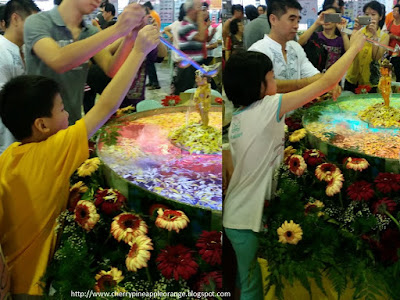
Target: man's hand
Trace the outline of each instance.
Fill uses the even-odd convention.
[[[350,44],[351,49],[353,47],[355,47],[359,52],[363,47],[364,45],[366,40],[365,35],[361,32],[363,31],[359,30],[351,35]]]
[[[147,25],[141,29],[138,33],[138,35],[136,39],[135,45],[133,50],[138,51],[145,54],[146,55],[154,49],[159,44],[160,38],[159,40],[160,35],[158,30],[156,26],[151,25]]]
[[[128,34],[134,29],[138,27],[142,26],[144,19],[145,15],[145,10],[141,5],[134,3],[132,3],[125,7],[125,8],[119,17],[117,22],[115,25],[118,31],[119,32],[120,32],[122,36],[124,36]]]

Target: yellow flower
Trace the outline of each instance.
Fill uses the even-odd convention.
[[[342,188],[344,179],[342,174],[339,174],[341,175],[337,177],[332,179],[328,184],[326,190],[326,195],[331,196],[332,196],[340,192],[341,188]]]
[[[120,109],[119,108],[116,112],[116,116],[119,117],[125,114],[127,114],[134,111],[135,107],[134,107],[131,105],[128,106]]]
[[[341,175],[343,175],[342,174],[339,168],[336,167],[336,165],[329,163],[323,163],[316,168],[315,173],[316,177],[321,181],[325,181],[329,182],[330,181],[335,177],[335,178]]]
[[[126,268],[130,271],[136,272],[139,268],[147,267],[147,263],[150,258],[151,254],[149,250],[153,250],[153,245],[150,238],[145,235],[141,235],[136,237],[133,241],[129,243],[131,247],[126,259]]]
[[[146,224],[138,215],[130,213],[122,213],[114,218],[111,227],[111,234],[119,241],[123,240],[126,243],[132,242],[137,236],[146,234],[148,229]]]
[[[100,218],[100,214],[97,214],[96,206],[91,202],[86,200],[80,200],[77,204],[74,211],[74,216],[75,220],[78,224],[80,226],[86,230],[89,231],[94,227]]]
[[[113,267],[110,271],[105,272],[107,271],[102,270],[95,276],[96,282],[94,289],[96,292],[113,290],[117,285],[120,282],[124,279],[124,276],[122,276],[122,271],[118,270],[118,269]]]
[[[302,238],[303,232],[300,226],[291,220],[289,223],[286,220],[277,230],[277,232],[279,236],[279,242],[283,243],[284,244],[288,243],[291,244],[297,244]]]
[[[71,186],[70,191],[70,193],[80,193],[85,194],[83,193],[87,192],[88,188],[84,183],[85,182],[80,181]]]
[[[306,129],[302,128],[302,129],[297,130],[292,133],[289,138],[289,141],[292,142],[297,142],[304,138],[305,137],[307,132]]]
[[[190,222],[188,218],[182,211],[178,211],[167,209],[164,212],[161,208],[156,212],[158,212],[158,216],[155,222],[156,227],[167,229],[168,231],[175,230],[178,234],[181,229],[182,229],[186,228],[189,222]]]
[[[305,215],[306,215],[312,211],[317,211],[317,213],[318,217],[322,216],[324,213],[320,211],[323,207],[324,209],[324,203],[319,200],[315,200],[314,202],[308,202],[304,207],[305,211]]]
[[[289,146],[284,149],[284,162],[287,162],[291,155],[294,155],[292,154],[296,153],[296,149],[292,149],[294,148],[291,146]]]
[[[346,164],[346,168],[349,169],[351,169],[357,171],[362,171],[368,168],[369,166],[369,164],[367,160],[363,158],[353,158],[349,157],[347,160]]]
[[[89,176],[93,174],[98,168],[100,164],[100,160],[98,157],[94,157],[96,158],[88,159],[77,169],[78,176],[83,177]]]

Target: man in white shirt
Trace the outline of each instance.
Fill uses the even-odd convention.
[[[6,5],[4,13],[5,29],[4,36],[0,35],[0,88],[11,79],[25,73],[25,68],[22,55],[21,48],[24,43],[23,36],[23,31],[25,20],[28,16],[39,11],[39,9],[32,0],[10,0]],[[16,140],[13,136],[0,120],[0,154],[12,143]]]
[[[298,43],[293,40],[296,35],[299,26],[301,6],[296,0],[275,0],[269,2],[267,15],[271,28],[269,35],[265,35],[264,39],[258,41],[251,46],[248,50],[264,53],[270,58],[273,63],[273,67],[278,89],[278,93],[284,93],[300,89],[315,81],[322,76],[316,68],[311,63],[308,59],[302,47]]]

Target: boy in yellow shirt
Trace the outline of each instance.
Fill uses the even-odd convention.
[[[53,254],[56,237],[54,230],[57,216],[66,208],[69,190],[69,179],[76,168],[88,158],[88,140],[108,119],[117,109],[124,98],[139,68],[149,52],[155,48],[159,42],[159,34],[156,27],[149,25],[139,31],[134,47],[123,65],[106,88],[94,107],[81,119],[68,128],[68,114],[65,110],[60,94],[60,88],[54,80],[40,76],[31,75],[16,77],[6,84],[0,94],[0,115],[5,125],[20,142],[12,143],[0,157],[0,241],[11,275],[11,290],[13,294],[41,295],[40,281]]]

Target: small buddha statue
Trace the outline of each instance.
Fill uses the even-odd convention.
[[[209,120],[208,114],[211,106],[211,86],[209,82],[208,84],[208,78],[201,73],[201,72],[197,70],[196,73],[196,83],[198,87],[197,88],[194,94],[193,99],[197,109],[201,117],[202,122],[203,126],[208,126]]]
[[[391,84],[392,76],[391,78],[392,69],[392,65],[389,61],[389,60],[385,58],[380,64],[380,79],[378,85],[378,87],[383,98],[386,107],[389,107],[390,102],[391,88]]]

